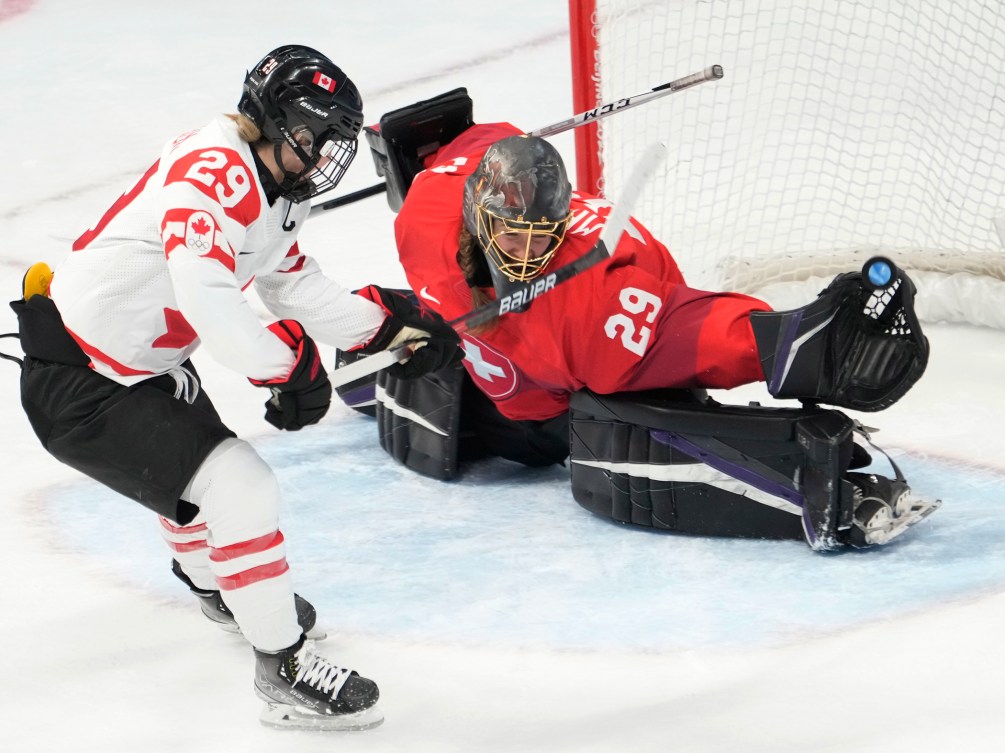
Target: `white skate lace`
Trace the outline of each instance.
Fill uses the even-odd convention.
[[[351,674],[351,670],[334,665],[322,656],[315,652],[313,642],[307,640],[297,655],[298,671],[293,685],[302,682],[325,693],[332,698],[337,698],[339,692]]]

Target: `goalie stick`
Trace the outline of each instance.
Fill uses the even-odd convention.
[[[611,115],[649,102],[708,81],[720,79],[724,75],[722,65],[712,65],[703,70],[657,86],[643,93],[605,103],[559,122],[528,132],[527,135],[544,138],[559,134],[602,119]],[[387,191],[387,182],[373,185],[311,207],[310,214],[314,215],[327,210],[335,209]]]
[[[461,334],[494,318],[524,307],[536,298],[546,294],[557,286],[609,258],[614,252],[629,224],[631,213],[646,185],[666,157],[667,147],[659,142],[654,142],[647,147],[628,180],[621,201],[615,204],[609,213],[597,244],[586,254],[538,279],[518,285],[504,296],[476,308],[447,323]],[[415,341],[409,341],[390,349],[382,351],[332,371],[329,376],[332,387],[337,388],[381,370],[410,355]]]

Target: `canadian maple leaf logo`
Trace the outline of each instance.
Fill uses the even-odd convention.
[[[331,93],[334,93],[336,86],[335,80],[330,77],[325,75],[319,71],[316,71],[313,78],[313,83]]]
[[[204,217],[200,217],[196,222],[191,225],[191,229],[198,235],[204,235],[210,231],[210,225],[206,221]]]

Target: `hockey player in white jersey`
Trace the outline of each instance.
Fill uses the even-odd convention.
[[[354,83],[323,54],[306,47],[288,44],[269,53],[247,74],[237,114],[224,116],[167,144],[155,164],[76,241],[47,288],[16,301],[23,350],[22,404],[37,435],[51,455],[156,512],[173,555],[173,570],[193,591],[207,616],[247,637],[256,654],[255,690],[268,702],[261,721],[270,725],[325,729],[364,728],[381,722],[377,684],[321,656],[305,635],[315,623],[314,607],[294,593],[278,521],[279,491],[274,474],[254,450],[221,422],[189,359],[199,345],[215,359],[270,392],[264,417],[279,429],[296,430],[319,421],[328,410],[332,390],[313,338],[341,349],[376,352],[412,339],[420,342],[411,359],[395,367],[403,376],[417,376],[459,360],[458,338],[449,327],[416,311],[382,306],[380,289],[368,289],[375,301],[347,291],[323,275],[316,262],[302,253],[296,238],[308,216],[312,198],[336,186],[355,154],[363,106]],[[251,285],[277,321],[265,327],[243,294]]]

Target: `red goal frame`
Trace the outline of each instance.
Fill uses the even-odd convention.
[[[569,0],[570,43],[573,98],[573,112],[582,112],[593,109],[601,104],[600,91],[600,70],[595,23],[596,0]],[[599,124],[593,123],[575,129],[576,173],[577,190],[597,195],[603,195],[603,169],[599,137]]]

